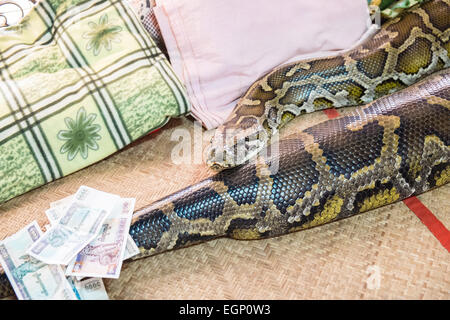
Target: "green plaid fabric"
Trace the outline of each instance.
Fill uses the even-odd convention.
[[[164,125],[171,118],[187,113],[190,107],[183,87],[165,57],[156,46],[125,1],[116,0],[42,0],[24,19],[20,25],[0,30],[0,203],[39,186],[83,168],[108,156],[142,136]]]

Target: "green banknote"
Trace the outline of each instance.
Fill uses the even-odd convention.
[[[49,299],[62,300],[75,300],[77,299],[63,272],[61,266],[57,265],[48,265],[30,256],[26,253],[27,249],[41,237],[42,233],[38,224],[34,221],[18,232],[10,237],[0,242],[0,262],[19,300],[45,300]]]

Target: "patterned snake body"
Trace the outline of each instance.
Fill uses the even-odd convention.
[[[342,117],[324,122],[289,136],[269,147],[255,161],[218,173],[210,178],[167,197],[135,213],[130,232],[141,253],[136,259],[220,237],[230,237],[236,239],[258,239],[277,236],[309,228],[348,217],[419,194],[450,182],[450,69],[446,69],[402,90],[378,99]],[[382,73],[393,72],[399,66],[405,71],[418,71],[408,76],[388,77],[378,89],[385,94],[409,84],[426,74],[449,64],[448,1],[432,1],[409,17],[408,24],[421,23],[421,28],[409,28],[408,36],[402,35],[404,46],[399,44],[398,32],[386,30],[376,41],[389,44],[384,48],[394,48],[391,42],[395,40],[399,47],[417,46],[417,50],[407,50],[402,64],[385,64]],[[329,68],[326,74],[330,76],[343,72],[341,66],[318,62],[308,62],[310,71],[320,66]],[[4,273],[0,277],[0,297],[12,295],[12,290]],[[376,91],[354,91],[355,103],[363,101],[364,94],[374,95]],[[380,65],[360,62],[359,67],[376,73]],[[305,71],[299,67],[293,67],[292,76]],[[346,80],[342,86],[353,86],[352,80]],[[324,70],[314,76],[320,80]],[[258,90],[259,83],[250,90]],[[399,61],[400,53],[394,58]],[[415,32],[416,38],[410,37]]]
[[[450,176],[450,69],[446,69],[402,91],[380,99],[356,110],[347,116],[323,122],[279,141],[277,148],[269,147],[265,156],[260,155],[257,161],[220,172],[210,178],[167,197],[142,210],[135,213],[130,233],[141,251],[139,258],[205,241],[219,237],[230,237],[236,239],[258,239],[282,235],[344,218],[404,199],[449,182]]]
[[[434,0],[412,8],[396,18],[387,21],[375,36],[354,49],[336,56],[302,61],[278,67],[255,83],[241,99],[226,122],[218,128],[207,153],[207,164],[218,170],[236,166],[252,158],[262,149],[284,124],[300,114],[328,108],[362,105],[383,96],[407,87],[427,75],[450,66],[450,0]]]

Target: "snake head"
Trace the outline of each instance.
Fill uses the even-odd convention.
[[[217,128],[208,148],[207,147],[206,162],[213,170],[220,170],[234,167],[242,164],[254,158],[267,144],[271,131],[267,129],[267,121],[265,121],[265,106],[266,100],[261,98],[261,89],[257,81],[239,101],[229,116],[226,122]]]
[[[231,129],[225,125],[223,125],[216,129],[215,135],[212,138],[209,145],[206,150],[206,162],[208,166],[217,171],[237,166],[243,164],[252,159],[266,146],[267,138],[268,138],[265,130],[254,130],[248,131],[241,128],[237,129]]]
[[[210,143],[206,150],[206,163],[212,170],[219,171],[236,166],[237,166],[239,161],[236,161],[234,154],[235,154],[233,144],[226,144],[227,141],[225,133],[225,129],[223,127],[219,127],[215,132],[215,135],[211,139]]]

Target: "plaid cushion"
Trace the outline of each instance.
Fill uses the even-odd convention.
[[[21,24],[0,30],[0,203],[39,186],[83,168],[108,156],[142,136],[164,125],[171,118],[187,113],[189,106],[184,88],[175,75],[167,60],[144,29],[126,2],[119,0],[43,0],[24,18]]]

